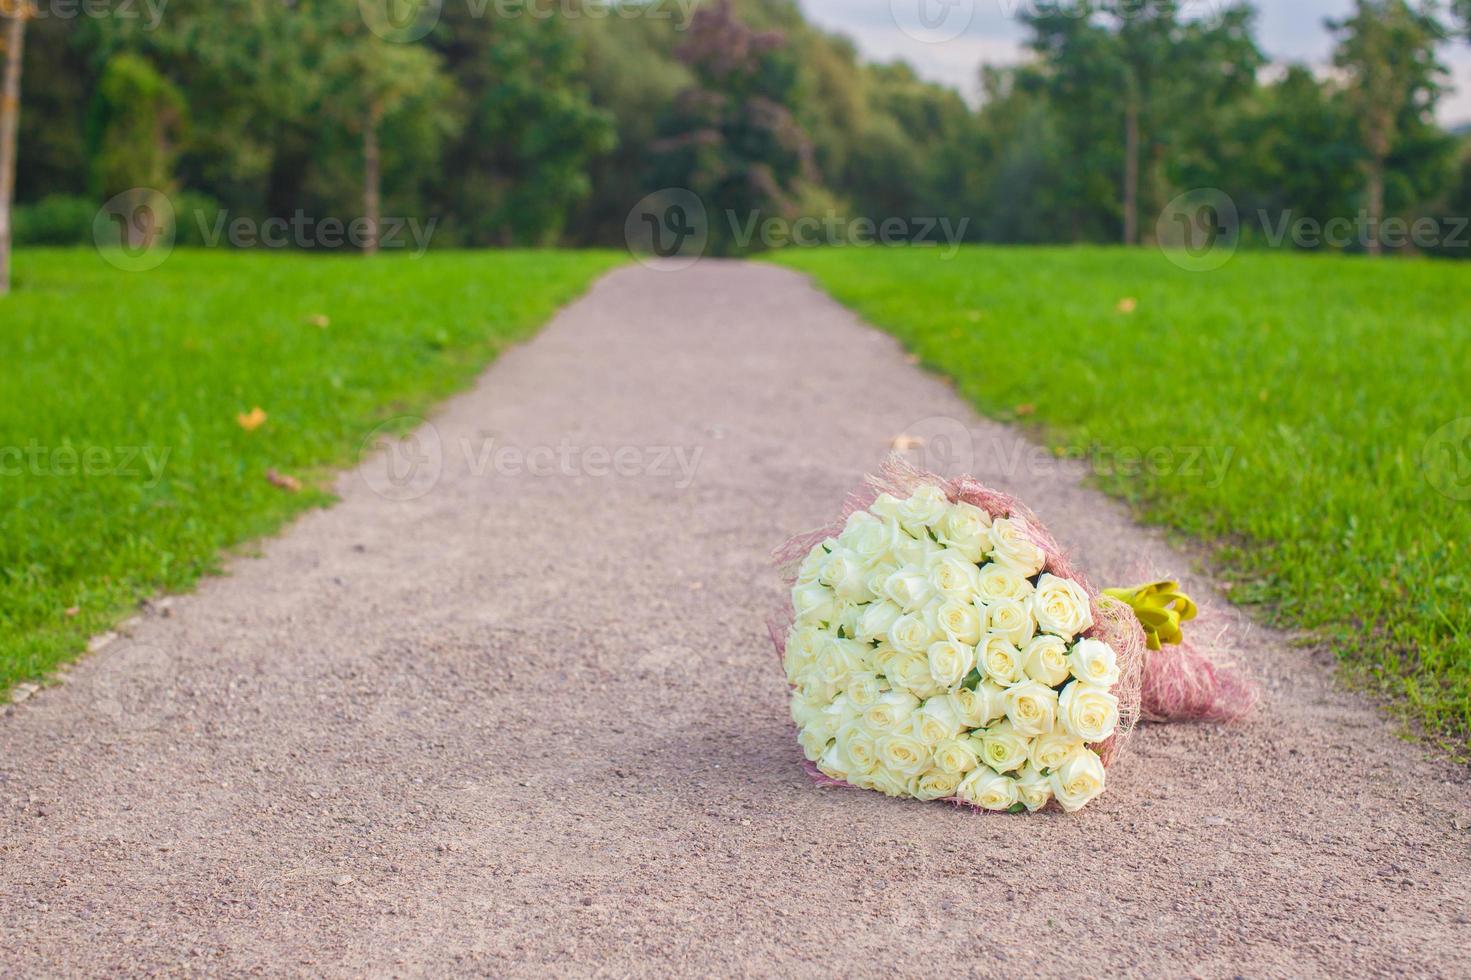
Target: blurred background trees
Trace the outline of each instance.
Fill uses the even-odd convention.
[[[382,214],[438,220],[435,245],[620,244],[628,209],[655,189],[683,185],[705,198],[717,247],[735,249],[729,233],[754,217],[969,218],[969,238],[997,242],[1148,242],[1165,203],[1187,189],[1218,186],[1238,202],[1249,241],[1264,239],[1255,216],[1449,218],[1465,214],[1471,179],[1465,137],[1444,132],[1434,116],[1445,79],[1436,57],[1441,45],[1464,42],[1471,1],[1360,0],[1334,31],[1338,45],[1333,72],[1268,65],[1255,40],[1251,3],[1211,5],[1208,18],[1173,0],[1062,0],[1024,5],[1031,59],[1014,67],[976,66],[982,97],[976,106],[900,64],[867,64],[847,39],[814,28],[792,0],[704,0],[688,24],[673,3],[561,16],[496,16],[497,5],[446,1],[427,36],[398,44],[367,28],[355,0],[171,0],[156,27],[141,19],[39,19],[28,25],[19,144],[16,233],[30,242],[87,241],[96,206],[118,191],[143,185],[171,193],[187,212],[224,210],[250,218]],[[191,241],[191,219],[181,215],[180,240]]]

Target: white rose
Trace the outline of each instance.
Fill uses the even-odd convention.
[[[993,562],[979,569],[978,591],[982,599],[987,603],[1005,599],[1023,601],[1029,598],[1034,591],[1033,585],[1014,568]]]
[[[894,547],[898,542],[902,532],[896,523],[882,520],[867,512],[859,511],[850,516],[844,531],[838,540],[840,546],[849,549],[869,568],[891,558]]]
[[[823,566],[819,581],[833,589],[837,597],[845,602],[857,604],[870,601],[873,597],[867,586],[867,567],[858,555],[853,552],[841,548],[831,553]]]
[[[920,777],[916,784],[913,794],[915,798],[924,801],[930,801],[954,797],[961,780],[961,776],[938,768],[929,770]]]
[[[906,530],[917,538],[926,537],[928,530],[937,526],[946,517],[950,503],[944,491],[934,485],[927,485],[919,488],[899,507],[898,522]]]
[[[983,640],[977,652],[980,669],[984,675],[1003,687],[1023,680],[1020,651],[1004,637],[988,634]]]
[[[860,709],[865,709],[875,703],[884,690],[877,675],[870,672],[859,672],[851,675],[848,680],[845,691],[852,703]]]
[[[927,657],[930,676],[936,685],[947,690],[959,687],[976,664],[976,653],[974,648],[954,641],[947,640],[933,644],[928,648]]]
[[[869,658],[874,672],[886,678],[894,661],[903,656],[903,653],[887,643],[882,643],[870,651]]]
[[[809,584],[817,581],[831,551],[837,547],[836,539],[813,547],[804,559],[799,567],[796,579],[797,584]]]
[[[1035,632],[1035,624],[1031,610],[1023,603],[1017,600],[1003,599],[986,605],[987,626],[991,635],[1003,637],[1014,646],[1019,648],[1025,646],[1032,638]]]
[[[929,567],[929,580],[935,591],[948,598],[969,601],[979,587],[979,570],[976,565],[947,550],[938,554],[933,558]]]
[[[1047,574],[1040,578],[1032,600],[1033,613],[1041,630],[1069,640],[1094,624],[1088,595],[1080,585],[1074,581]]]
[[[860,722],[869,734],[878,735],[889,734],[900,730],[908,724],[912,715],[921,706],[918,699],[904,692],[892,691],[880,696],[875,703],[863,711]]]
[[[931,753],[929,747],[911,735],[901,733],[884,735],[877,739],[877,749],[881,766],[893,773],[908,776],[916,776],[930,767]]]
[[[905,533],[893,552],[901,565],[921,569],[927,569],[931,563],[944,553],[944,547],[927,537],[920,539],[914,538]]]
[[[1018,519],[998,519],[993,522],[990,532],[993,548],[993,558],[997,563],[1011,567],[1028,579],[1043,569],[1047,558],[1041,547],[1036,544],[1025,521]]]
[[[819,771],[830,778],[845,782],[849,782],[853,774],[846,754],[835,741],[826,750],[816,764]]]
[[[870,513],[883,520],[897,523],[903,501],[889,494],[885,493],[878,496],[868,509]]]
[[[830,635],[819,649],[816,664],[820,676],[825,683],[841,688],[846,686],[852,674],[862,670],[865,665],[865,648],[856,640],[839,639]]]
[[[822,679],[820,671],[815,663],[800,673],[797,679],[797,686],[802,695],[810,700],[819,701],[825,704],[830,703],[839,692],[838,688]]]
[[[962,730],[960,722],[947,696],[938,696],[930,699],[917,711],[911,716],[910,733],[931,748],[959,736]]]
[[[987,727],[1004,717],[1006,711],[1005,688],[990,680],[985,680],[976,689],[976,694],[981,703],[980,713],[983,719],[980,727]]]
[[[796,614],[796,623],[801,626],[826,624],[834,619],[838,611],[838,601],[831,590],[817,582],[813,582],[796,586],[792,593],[793,607]]]
[[[979,563],[991,549],[989,530],[992,522],[989,513],[968,503],[959,502],[951,505],[943,519],[935,530],[940,541],[948,547],[958,551],[970,562]]]
[[[820,725],[804,727],[799,733],[798,740],[808,761],[816,762],[821,759],[826,752],[832,739],[832,734]]]
[[[1007,717],[1015,733],[1026,738],[1048,734],[1054,729],[1058,707],[1058,696],[1052,689],[1036,681],[1026,681],[1007,689],[1005,696]]]
[[[804,728],[818,718],[831,702],[831,699],[820,700],[808,697],[800,693],[795,693],[791,700],[791,716],[794,723],[798,728]]]
[[[868,776],[867,785],[874,790],[891,797],[911,797],[911,778],[902,774],[892,772],[880,765]]]
[[[907,611],[917,610],[926,605],[935,593],[929,578],[922,569],[914,566],[906,566],[890,576],[884,584],[883,594]]]
[[[1062,725],[1066,731],[1081,738],[1085,743],[1094,744],[1104,741],[1113,734],[1119,722],[1118,698],[1105,689],[1075,680],[1062,690],[1059,700],[1059,712]]]
[[[1062,808],[1069,813],[1080,810],[1104,791],[1106,783],[1105,769],[1099,756],[1094,752],[1085,750],[1072,758],[1059,769],[1053,772],[1049,778],[1052,791]]]
[[[1032,741],[1029,751],[1030,765],[1041,772],[1050,772],[1059,769],[1074,756],[1084,751],[1085,747],[1081,739],[1065,732],[1054,732],[1038,737]]]
[[[1049,778],[1043,776],[1034,766],[1028,765],[1023,771],[1021,778],[1017,782],[1017,786],[1019,801],[1025,805],[1029,812],[1036,812],[1045,807],[1052,797],[1052,790]]]
[[[1027,761],[1029,744],[1027,739],[1016,732],[1009,721],[1003,721],[982,733],[978,733],[980,740],[980,757],[983,762],[999,773],[1006,773],[1017,769]]]
[[[956,794],[962,800],[975,806],[992,811],[1007,811],[1018,802],[1018,793],[1015,781],[1005,776],[997,774],[986,768],[979,768],[972,772],[961,782]]]
[[[908,613],[898,618],[891,627],[888,633],[889,642],[902,653],[925,653],[930,645],[943,637],[936,624],[927,616],[914,613]]]
[[[947,695],[951,701],[957,717],[965,728],[982,728],[989,723],[989,719],[983,719],[984,701],[977,696],[976,692],[966,688],[960,688]]]
[[[952,599],[939,604],[935,613],[935,620],[940,629],[951,639],[973,647],[979,642],[982,634],[982,619],[980,609],[968,602]]]
[[[933,758],[935,766],[943,771],[962,776],[976,768],[980,764],[977,748],[973,740],[966,738],[952,738],[941,742],[933,749]]]
[[[820,644],[827,634],[815,627],[794,627],[788,634],[783,661],[789,683],[795,683],[797,677],[806,669],[814,664]]]
[[[873,771],[879,763],[875,739],[857,723],[851,723],[841,728],[836,737],[836,745],[846,756],[849,780],[854,776],[865,775]]]
[[[897,561],[887,559],[877,563],[869,569],[865,583],[870,593],[876,596],[881,597],[885,595],[884,588],[888,579],[902,567]]]
[[[871,603],[863,608],[857,623],[855,637],[866,642],[872,642],[886,636],[896,620],[902,615],[903,610],[896,604],[886,599]]]
[[[1070,672],[1066,642],[1059,637],[1047,634],[1041,634],[1032,639],[1022,651],[1023,669],[1027,677],[1050,687],[1056,687],[1069,678]]]
[[[930,675],[927,655],[922,653],[901,654],[887,663],[885,677],[893,688],[911,693],[922,699],[928,696],[934,683]]]
[[[1107,688],[1114,686],[1120,679],[1120,670],[1115,652],[1107,643],[1093,639],[1082,639],[1074,646],[1068,658],[1071,672],[1077,679],[1085,683]]]

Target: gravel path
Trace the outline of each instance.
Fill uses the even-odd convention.
[[[926,449],[1024,496],[1102,581],[1129,577],[1141,562],[1179,571],[1190,563],[1002,427],[978,420],[942,382],[908,365],[901,350],[785,270],[708,261],[680,274],[631,267],[607,277],[532,342],[511,352],[419,434],[417,454],[380,456],[342,480],[343,503],[307,518],[191,595],[145,613],[126,635],[0,720],[0,975],[594,975],[1191,974],[1208,975],[1471,974],[1471,790],[1462,771],[1426,759],[1366,705],[1334,688],[1327,665],[1266,630],[1252,630],[1242,655],[1269,690],[1258,720],[1242,727],[1143,728],[1102,799],[1080,817],[987,818],[860,793],[814,790],[803,777],[763,619],[782,592],[765,556],[787,534],[820,523],[900,434],[927,436]]]

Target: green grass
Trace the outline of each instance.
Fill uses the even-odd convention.
[[[352,464],[374,424],[398,415],[424,414],[440,397],[466,384],[503,348],[527,336],[599,274],[622,261],[615,253],[543,252],[432,253],[420,260],[179,251],[155,271],[127,274],[105,264],[92,251],[20,251],[15,294],[0,301],[0,687],[37,677],[82,650],[88,637],[111,626],[144,596],[186,588],[217,566],[222,549],[273,531],[296,513],[331,500],[323,487],[332,468]],[[304,480],[302,493],[286,493],[266,480],[269,468]],[[235,419],[259,405],[269,416],[264,426],[247,433]]]
[[[1305,629],[1339,653],[1349,676],[1387,693],[1442,746],[1465,758],[1471,741],[1471,422],[1432,438],[1444,425],[1471,415],[1471,264],[1247,253],[1214,273],[1186,273],[1155,250],[974,248],[944,262],[934,250],[788,250],[773,260],[810,273],[835,297],[894,334],[988,415],[1024,421],[1054,450],[1090,459],[1101,487],[1132,502],[1140,516],[1211,543],[1214,567],[1238,602],[1257,605],[1274,623]],[[1187,469],[1188,447],[1202,447],[1230,465]],[[1132,465],[1128,450],[1162,448],[1153,465]],[[1118,308],[1125,297],[1138,300],[1132,315]]]

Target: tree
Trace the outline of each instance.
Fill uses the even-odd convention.
[[[1264,58],[1250,35],[1255,11],[1244,3],[1225,7],[1209,20],[1185,19],[1181,0],[1076,0],[1064,3],[1041,3],[1024,19],[1033,32],[1032,47],[1047,58],[1052,74],[1054,103],[1069,117],[1065,126],[1079,152],[1096,157],[1100,143],[1089,132],[1110,118],[1120,133],[1122,173],[1120,200],[1124,243],[1137,244],[1142,238],[1140,212],[1159,213],[1165,203],[1170,171],[1184,146],[1201,137],[1205,124],[1228,103],[1251,91]]]
[[[665,138],[657,144],[667,185],[685,187],[699,195],[713,215],[734,215],[742,222],[763,217],[794,218],[798,213],[804,183],[816,180],[810,139],[791,113],[798,89],[797,63],[786,53],[786,36],[777,31],[757,32],[737,19],[728,0],[698,8],[676,53],[696,82],[677,97],[665,127]],[[732,247],[723,222],[711,222],[712,247],[727,250]]]
[[[124,52],[109,59],[102,73],[92,111],[91,170],[90,181],[95,199],[103,200],[134,187],[147,187],[166,193],[174,188],[178,145],[186,114],[185,100],[177,88],[140,55]]]
[[[1429,127],[1442,89],[1440,81],[1447,71],[1436,59],[1436,46],[1443,30],[1431,14],[1411,7],[1405,0],[1356,0],[1353,15],[1341,21],[1328,21],[1328,28],[1339,37],[1333,63],[1350,75],[1344,95],[1357,118],[1359,137],[1364,154],[1365,202],[1370,230],[1366,247],[1372,256],[1383,253],[1379,231],[1385,216],[1387,166],[1398,144],[1414,131]]]
[[[12,218],[17,156],[17,137],[20,111],[21,75],[26,22],[35,14],[28,0],[0,0],[0,56],[4,57],[0,77],[0,296],[8,294],[10,287],[10,272],[12,237]]]

